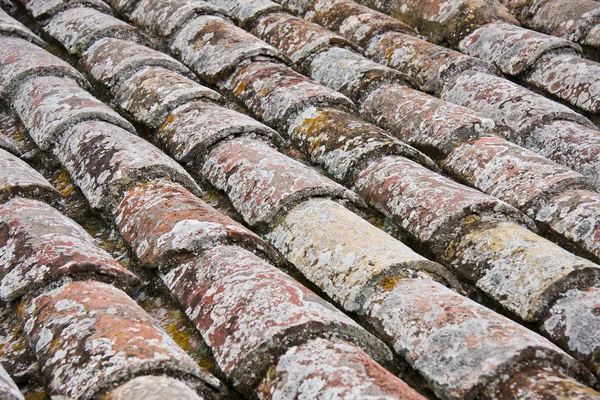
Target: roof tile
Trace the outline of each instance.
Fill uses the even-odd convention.
[[[431,274],[438,275],[449,280],[453,279],[441,266],[422,257],[405,245],[367,222],[341,205],[331,200],[317,198],[303,202],[290,211],[268,236],[273,245],[309,279],[340,304],[348,311],[360,311],[368,301],[373,292],[373,288],[390,276],[422,276],[431,278]],[[330,232],[337,232],[333,236]]]
[[[84,121],[104,121],[115,125],[130,132],[136,132],[132,125],[109,107],[95,98],[85,90],[78,86],[76,82],[68,78],[44,76],[30,79],[24,83],[14,97],[13,106],[33,139],[41,149],[47,150],[54,146],[58,137],[73,126]]]
[[[42,20],[55,15],[66,9],[79,7],[94,8],[99,10],[107,14],[111,14],[111,9],[104,1],[98,0],[21,0],[21,2],[34,19],[42,19]]]
[[[83,228],[48,205],[34,200],[14,199],[0,207],[0,251],[3,255],[4,264],[0,271],[1,280],[0,295],[4,301],[14,300],[23,295],[31,293],[54,282],[59,282],[65,279],[93,279],[110,282],[116,286],[126,289],[138,283],[137,277],[117,263],[109,254],[98,246],[93,239]]]
[[[0,53],[0,97],[5,98],[9,98],[13,97],[14,91],[27,79],[31,77],[49,75],[70,77],[74,79],[79,83],[85,86],[85,80],[81,74],[74,68],[64,61],[37,46],[19,38],[0,37],[0,43],[3,49]]]
[[[221,78],[228,75],[244,61],[254,58],[263,57],[286,62],[287,58],[274,48],[221,18],[212,16],[199,16],[184,26],[177,35],[171,46],[172,50],[205,81],[212,84]]]
[[[195,323],[212,349],[225,375],[234,381],[234,385],[244,392],[250,391],[264,376],[267,370],[288,348],[316,337],[337,337],[355,342],[379,360],[390,360],[391,354],[386,346],[332,306],[291,278],[246,250],[231,246],[219,246],[210,250],[201,258],[176,268],[167,274],[164,279],[182,304],[187,308],[186,312]]]
[[[4,36],[15,37],[21,38],[31,42],[39,46],[43,46],[46,44],[32,32],[27,27],[16,20],[10,16],[4,11],[0,8],[0,36]]]
[[[284,142],[277,132],[248,116],[231,109],[203,101],[186,104],[175,109],[158,131],[158,137],[162,139],[170,153],[175,159],[181,162],[194,162],[193,169],[200,168],[211,146],[228,137],[238,135],[258,136],[266,141],[270,141],[274,144],[280,144]]]
[[[315,339],[292,348],[284,355],[280,359],[277,365],[271,368],[267,376],[260,384],[259,389],[263,399],[271,400],[285,398],[292,395],[296,398],[327,398],[331,396],[342,398],[373,398],[384,400],[402,399],[411,400],[420,400],[424,398],[400,380],[394,379],[391,374],[368,357],[362,350],[351,343],[337,340]],[[316,385],[306,385],[307,381],[319,383]],[[352,382],[352,386],[348,386],[348,382]]]
[[[286,131],[294,117],[308,107],[327,106],[345,110],[355,109],[354,103],[345,96],[331,89],[317,83],[293,71],[288,66],[267,62],[254,62],[237,70],[229,79],[226,85],[228,89],[236,94],[253,113],[261,118],[265,123],[282,131]]]
[[[207,158],[202,171],[209,181],[216,187],[226,192],[237,210],[241,213],[247,223],[260,229],[272,225],[289,210],[299,203],[314,197],[327,197],[348,199],[362,206],[362,201],[352,192],[315,171],[273,149],[262,142],[246,138],[241,138],[219,143],[211,152]]]
[[[113,286],[93,281],[67,283],[28,301],[22,307],[22,318],[31,344],[43,365],[42,369],[50,391],[50,395],[61,395],[85,400],[92,398],[113,385],[137,375],[159,372],[180,376],[198,383],[205,378],[210,379],[184,351],[180,349],[166,333],[131,299],[123,292]]]
[[[40,174],[23,161],[0,148],[0,204],[5,202],[14,197],[21,197],[37,199],[49,202],[55,202],[61,197],[56,189]]]
[[[61,138],[56,150],[56,154],[93,207],[112,212],[123,197],[126,189],[141,181],[145,182],[155,178],[168,178],[180,183],[195,193],[201,193],[200,188],[182,167],[148,142],[114,125],[99,121],[88,121],[76,125],[68,130]]]
[[[475,398],[489,381],[508,379],[508,371],[514,372],[532,366],[557,365],[571,373],[586,375],[586,371],[577,363],[556,346],[530,331],[482,306],[478,305],[435,282],[417,279],[398,280],[390,289],[377,291],[368,306],[367,319],[386,335],[391,337],[396,351],[406,357],[426,378],[440,397],[456,399]]]
[[[426,156],[402,142],[391,137],[380,129],[351,114],[330,107],[310,107],[300,114],[289,127],[288,134],[293,142],[298,147],[310,158],[311,162],[324,168],[332,178],[350,186],[354,181],[358,173],[371,161],[387,155],[400,155],[416,160],[432,169],[436,168],[434,163]]]
[[[152,375],[150,376],[142,376],[134,378],[112,390],[108,396],[107,394],[106,400],[130,400],[134,399],[157,400],[171,399],[186,400],[205,400],[201,397],[187,385],[180,381],[172,378],[161,376]]]
[[[121,39],[131,39],[135,40],[138,36],[137,31],[130,25],[122,21],[95,9],[89,8],[74,8],[66,10],[51,18],[45,28],[46,32],[55,39],[59,41],[70,53],[80,55],[92,45],[100,39],[109,37]]]
[[[234,244],[256,253],[276,264],[281,264],[281,258],[269,245],[252,232],[239,223],[221,214],[188,191],[180,185],[163,180],[135,185],[126,193],[116,213],[115,221],[125,239],[134,250],[141,261],[150,266],[171,266],[187,260],[190,256],[199,254],[221,244]]]
[[[139,70],[151,66],[161,67],[194,79],[194,75],[184,66],[174,59],[162,53],[145,46],[130,41],[111,38],[106,38],[100,40],[90,47],[83,55],[80,61],[83,68],[95,79],[110,88],[118,88],[126,80]]]
[[[193,18],[198,15],[226,15],[225,10],[207,2],[199,0],[174,0],[166,2],[162,0],[140,0],[131,15],[132,22],[157,32],[159,35],[171,38],[175,35]]]

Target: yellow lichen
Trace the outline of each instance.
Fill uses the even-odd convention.
[[[382,280],[381,285],[381,286],[384,290],[389,291],[393,289],[400,282],[401,278],[396,276],[391,276],[393,277],[388,277]]]

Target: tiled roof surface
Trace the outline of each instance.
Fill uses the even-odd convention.
[[[596,61],[600,43],[599,2],[551,0],[278,0],[20,0],[19,4],[1,0],[0,33],[0,399],[70,398],[75,399],[421,399],[600,398],[600,174],[600,64]]]

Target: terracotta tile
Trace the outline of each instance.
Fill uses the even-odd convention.
[[[391,340],[396,351],[404,356],[429,382],[438,396],[451,399],[477,398],[490,381],[508,379],[514,371],[533,365],[544,367],[556,366],[590,382],[594,381],[592,375],[580,364],[547,340],[510,320],[457,294],[445,287],[429,280],[419,279],[402,279],[376,291],[366,311],[368,321]]]
[[[182,167],[150,143],[112,124],[98,121],[87,121],[74,126],[63,134],[56,149],[56,155],[85,195],[92,207],[112,212],[123,198],[125,190],[139,182],[146,182],[158,178],[167,178],[179,183],[198,195],[201,191],[196,183]]]
[[[580,287],[593,282],[600,281],[600,267],[590,261],[576,256],[518,225],[505,222],[484,222],[475,224],[449,247],[442,259],[464,276],[475,282],[477,286],[506,308],[526,321],[538,321],[552,304],[566,291],[571,287]]]
[[[315,198],[304,202],[292,209],[282,221],[267,235],[272,244],[310,280],[348,311],[361,311],[366,305],[373,292],[373,288],[390,276],[408,277],[415,276],[430,278],[436,275],[452,281],[452,277],[439,265],[422,257],[405,245],[367,222],[347,209],[331,200]]]
[[[511,206],[493,197],[464,186],[431,171],[409,160],[396,156],[388,156],[373,162],[361,172],[354,186],[355,190],[362,198],[405,230],[419,242],[425,244],[429,251],[439,255],[459,233],[466,221],[475,218],[487,218],[501,220],[513,220],[533,228],[533,223]]]
[[[323,107],[310,107],[300,114],[289,127],[288,135],[294,144],[305,154],[309,156],[311,162],[324,168],[330,176],[344,184],[352,184],[359,172],[365,168],[368,163],[386,155],[401,155],[419,162],[435,170],[436,166],[428,157],[400,141],[396,140],[380,129],[351,114],[333,108]]]
[[[34,348],[42,367],[50,395],[60,395],[83,399],[90,399],[127,379],[143,374],[161,373],[179,376],[196,384],[201,391],[210,396],[211,390],[203,382],[211,383],[215,378],[202,371],[144,311],[123,292],[110,285],[91,281],[68,283],[25,302],[21,308],[22,318],[30,345]]]
[[[52,37],[62,44],[70,53],[80,55],[99,39],[107,37],[137,41],[141,39],[134,27],[116,18],[95,9],[94,8],[72,8],[61,12],[51,18],[45,27],[45,31]]]
[[[85,52],[80,60],[80,64],[95,80],[112,89],[118,89],[123,82],[139,70],[149,66],[162,67],[194,79],[194,75],[187,68],[177,61],[163,53],[157,51],[145,46],[130,41],[111,38],[106,38],[98,41]]]
[[[276,131],[250,117],[229,108],[203,101],[199,101],[181,106],[173,110],[165,122],[158,131],[158,136],[175,159],[181,162],[193,162],[198,175],[210,147],[229,137],[240,135],[259,137],[264,140],[279,145],[283,144],[283,140]]]
[[[70,77],[85,86],[85,80],[80,73],[66,62],[54,56],[37,46],[19,38],[0,37],[0,44],[3,50],[0,54],[0,96],[3,98],[14,98],[14,93],[27,78],[31,77],[49,75],[65,76]]]
[[[4,301],[10,301],[56,282],[60,282],[69,279],[93,279],[109,282],[126,289],[138,283],[137,277],[119,264],[104,250],[98,246],[94,240],[83,228],[48,205],[34,200],[16,199],[0,206],[0,251],[4,264],[0,270],[1,281],[0,286],[0,295]]]
[[[162,376],[140,376],[125,383],[110,391],[110,393],[106,396],[106,400],[129,400],[134,399],[157,400],[171,399],[190,400],[202,400],[205,398],[200,396],[186,384],[178,380]]]
[[[270,369],[266,379],[261,382],[259,389],[262,399],[325,398],[332,397],[348,399],[373,398],[389,400],[394,399],[420,400],[424,398],[403,382],[370,359],[361,349],[350,343],[337,340],[315,339],[292,348],[280,358],[278,364]]]
[[[115,221],[125,239],[134,250],[141,261],[149,266],[173,266],[220,244],[236,244],[278,264],[282,262],[279,255],[266,243],[256,235],[240,224],[221,214],[188,191],[180,185],[164,180],[159,180],[134,186],[125,193],[123,200],[117,209]]]
[[[22,0],[21,2],[33,18],[42,20],[55,15],[60,12],[66,9],[79,7],[94,8],[99,10],[107,14],[111,14],[111,9],[106,3],[100,0],[66,0],[68,1],[60,0]]]
[[[169,37],[171,39],[190,21],[197,15],[212,15],[223,16],[228,13],[223,9],[205,1],[197,0],[171,0],[167,2],[162,0],[140,0],[137,4],[130,17],[133,22],[146,28],[156,32],[161,36]]]
[[[3,367],[0,364],[0,395],[2,399],[9,400],[25,400],[22,394],[16,385]]]
[[[114,101],[122,109],[129,113],[137,122],[142,123],[153,129],[157,129],[165,123],[170,113],[176,108],[197,100],[212,101],[219,103],[223,101],[221,95],[176,72],[160,67],[149,66],[140,70],[124,81],[114,93]]]
[[[239,68],[227,81],[226,88],[245,104],[254,114],[268,125],[283,131],[287,130],[293,117],[308,107],[327,106],[345,110],[355,110],[355,104],[345,96],[331,89],[317,83],[283,65],[270,62],[254,62],[246,66]]]
[[[206,82],[213,84],[228,75],[244,61],[258,57],[264,57],[286,62],[287,58],[277,50],[241,29],[221,18],[213,16],[200,16],[187,23],[179,32],[171,45],[171,50],[180,57],[183,63],[189,66]]]
[[[55,188],[40,174],[23,161],[0,148],[0,204],[5,202],[15,197],[21,197],[37,199],[51,203],[59,200],[61,196]]]
[[[290,209],[305,200],[316,197],[342,198],[362,204],[356,195],[340,185],[298,162],[278,152],[262,142],[246,138],[239,138],[220,143],[210,153],[203,168],[203,175],[216,187],[226,192],[237,210],[248,224],[260,228],[271,226]]]
[[[318,337],[339,338],[354,342],[379,360],[390,360],[391,354],[386,346],[332,306],[285,274],[249,252],[238,247],[228,246],[217,246],[202,257],[174,269],[164,275],[164,279],[212,349],[216,359],[226,376],[233,381],[234,386],[245,393],[250,393],[257,383],[264,378],[268,368],[276,363],[278,358],[293,346]]]
[[[78,86],[76,82],[69,78],[65,78],[46,76],[42,76],[27,80],[15,94],[13,102],[13,106],[27,129],[30,135],[41,149],[48,150],[56,146],[57,138],[75,125],[84,121],[103,121],[135,134],[135,130],[131,124],[105,104],[93,97],[90,93]]]
[[[36,45],[44,47],[45,43],[25,26],[7,14],[4,10],[0,9],[0,36],[4,36],[13,37],[24,39],[31,42]]]

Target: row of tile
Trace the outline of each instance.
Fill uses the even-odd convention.
[[[585,0],[574,2],[566,0],[500,0],[524,26],[550,35],[560,37],[593,48],[600,48],[600,5],[594,0]]]
[[[470,215],[475,210],[485,215],[486,204],[492,204],[498,213],[498,203],[478,194],[439,178],[423,169],[418,169],[414,163],[396,158],[382,157],[381,160],[365,171],[359,183],[359,193],[367,200],[378,205],[381,210],[419,239],[432,247],[439,246],[439,251],[443,252],[449,244],[443,240],[454,235],[457,231],[450,232],[447,236],[443,235],[444,225],[456,227],[456,222],[465,217],[465,210],[471,208],[466,214]],[[472,273],[463,271],[489,270],[493,275],[492,265],[502,262],[503,266],[513,272],[508,281],[515,282],[521,279],[514,272],[520,270],[527,274],[534,270],[543,270],[556,280],[561,274],[554,270],[550,272],[546,267],[548,263],[539,259],[532,263],[533,257],[527,256],[523,258],[523,254],[535,255],[541,245],[544,255],[553,254],[553,264],[564,271],[565,265],[572,263],[579,265],[583,261],[577,258],[523,229],[511,224],[490,227],[487,221],[475,228],[467,243],[466,248],[483,250],[487,249],[481,258],[469,255],[470,251],[460,251],[449,250],[447,262],[475,281],[496,299],[523,318],[536,320],[535,312],[526,314],[532,310],[516,297],[523,296],[526,300],[540,297],[506,288],[515,286],[505,281],[505,285],[498,284],[497,279],[490,279],[491,284],[485,283],[491,275],[486,278],[481,275],[474,277]],[[328,155],[328,145],[324,146],[323,138],[332,143],[329,151],[338,152],[339,144],[348,138],[348,121],[356,128],[356,137],[360,140],[373,138],[361,136],[365,130],[373,135],[375,128],[348,115],[340,111],[332,110],[315,116],[313,111],[309,110],[307,115],[300,114],[300,118],[316,121],[304,133],[311,139],[311,131],[320,133],[318,144],[322,147],[316,149],[320,155],[311,159],[324,167],[335,177],[344,177],[345,173],[339,174],[340,163],[334,158]],[[285,88],[287,94],[293,86],[288,87],[272,77],[293,75],[287,67],[265,62],[254,62],[242,68],[231,77],[227,85],[232,88],[245,88],[238,93],[250,108],[254,108],[255,114],[265,116],[261,111],[270,107],[276,107],[278,102],[283,103],[276,97],[271,102],[265,94],[265,87]],[[492,232],[512,232],[503,239],[505,248],[515,248],[514,259],[489,247],[482,247],[478,241],[486,241]],[[322,134],[328,125],[330,133],[335,124],[323,123],[325,118],[339,124],[341,134],[328,139]],[[597,295],[593,289],[584,296],[590,296],[590,305],[597,303]],[[413,178],[413,183],[418,182],[419,191],[406,189]],[[287,119],[283,118],[267,121],[276,127]],[[327,291],[334,299],[340,288],[334,288]],[[549,288],[538,282],[527,288]],[[425,192],[422,185],[426,181],[430,182],[430,191]],[[455,204],[457,198],[456,191],[462,191],[461,203]],[[261,92],[261,97],[254,95],[248,88]],[[356,153],[349,153],[349,159],[358,158]],[[312,144],[308,141],[302,148],[311,148]],[[499,214],[512,214],[508,208]],[[344,304],[348,309],[353,310],[354,305]],[[424,201],[429,207],[418,208]],[[583,286],[593,284],[594,277]],[[380,188],[392,187],[387,193]],[[226,188],[224,184],[214,183],[218,187]],[[223,31],[229,25],[221,23]],[[319,87],[313,84],[313,94]],[[424,217],[427,212],[431,213],[428,219]],[[246,220],[252,224],[257,222],[250,219]],[[591,265],[591,271],[595,271],[596,267]],[[551,303],[556,300],[543,299]],[[473,229],[474,225],[470,225],[467,230]],[[243,200],[236,203],[242,206]],[[327,114],[332,115],[337,118],[330,118]],[[556,286],[557,292],[563,291]],[[447,207],[452,203],[456,207]],[[261,102],[258,107],[254,102]],[[395,209],[388,205],[395,204]],[[251,77],[245,81],[243,77]],[[406,216],[412,215],[412,220]],[[309,83],[304,79],[303,84]],[[293,260],[296,264],[301,261]],[[256,110],[259,106],[264,108]],[[299,80],[300,76],[294,76]]]
[[[315,249],[308,252],[313,253],[321,248],[337,248],[342,247],[335,242],[341,238],[328,238],[327,232],[317,228],[326,222],[330,226],[340,227],[338,232],[348,232],[349,236],[344,234],[341,243],[349,243],[350,238],[364,237],[367,232],[374,231],[366,226],[362,220],[350,217],[347,210],[331,201],[314,199],[304,202],[292,209],[284,218],[285,224],[281,223],[268,235],[289,258],[325,290],[345,305],[347,309],[354,310],[361,299],[361,281],[350,275],[353,280],[347,284],[333,282],[331,278],[342,271],[332,269],[325,260],[320,260],[318,256],[312,260],[303,259],[302,253],[306,254],[305,249]],[[215,146],[204,163],[203,171],[212,183],[225,190],[249,224],[259,227],[266,221],[255,216],[269,210],[272,205],[263,203],[261,191],[294,187],[294,181],[285,180],[274,171],[291,169],[291,161],[280,156],[266,145],[258,142],[254,139],[243,138],[226,141]],[[121,57],[119,49],[136,47],[141,54],[141,48],[115,39],[106,39],[102,43],[113,43],[110,52],[107,46],[101,56],[88,66],[87,70],[114,93],[124,92],[123,88],[113,86],[110,81],[103,81],[100,64],[108,65],[123,68],[127,64]],[[343,265],[343,257],[349,254],[343,251],[338,254],[329,254],[329,264],[339,259],[335,264]],[[259,198],[261,202],[252,203],[253,210],[248,210],[245,205],[251,199]],[[88,53],[93,53],[94,45],[83,55],[84,65],[89,61]],[[201,37],[204,32],[192,32],[193,37]],[[151,59],[152,50],[146,49],[147,60]],[[172,122],[170,115],[166,120],[166,126]],[[397,309],[398,305],[393,300],[391,306]],[[132,102],[125,102],[126,107],[132,107]],[[257,176],[264,171],[267,178]],[[186,110],[191,109],[187,105],[179,108]],[[146,10],[145,15],[157,15]],[[193,167],[193,171],[197,171],[199,162]],[[177,114],[179,109],[175,109],[171,115]],[[336,215],[349,215],[344,219]],[[471,303],[467,308],[478,307]],[[276,214],[266,212],[271,218]],[[452,298],[460,298],[455,295],[448,295]],[[224,28],[220,33],[228,34]],[[319,275],[310,275],[319,271]],[[161,26],[170,25],[162,22]],[[173,42],[177,44],[177,36]],[[418,283],[410,283],[416,287]],[[349,289],[359,293],[351,293]],[[312,84],[315,89],[320,87]],[[314,221],[314,226],[308,223]],[[372,257],[375,253],[366,255]],[[419,282],[409,280],[405,282]],[[122,53],[131,53],[126,50]],[[93,68],[97,71],[95,76]]]
[[[4,194],[0,208],[0,251],[3,261],[0,285],[0,295],[3,301],[17,301],[20,309],[19,317],[47,381],[50,394],[86,399],[108,391],[115,399],[138,375],[150,375],[147,379],[150,384],[161,385],[164,379],[177,387],[183,384],[173,379],[152,377],[153,373],[164,374],[187,381],[204,394],[204,398],[214,398],[212,392],[220,386],[219,381],[199,368],[193,361],[122,289],[127,290],[138,281],[135,275],[125,269],[104,250],[99,247],[91,236],[80,226],[43,201],[56,200],[60,195],[44,178],[25,163],[4,150],[0,150],[0,185]],[[120,386],[114,393],[111,386]],[[195,394],[187,398],[200,398]]]
[[[20,39],[3,38],[11,60],[20,57],[29,59],[21,64],[33,75],[23,82],[14,82],[15,90],[12,104],[38,145],[45,145],[56,154],[93,206],[112,214],[123,236],[147,267],[159,267],[162,278],[186,311],[212,350],[224,374],[241,391],[251,395],[260,387],[267,397],[269,393],[314,390],[303,385],[305,379],[321,379],[327,382],[316,389],[326,393],[338,390],[382,394],[391,398],[421,398],[412,389],[375,363],[360,347],[382,361],[390,359],[390,352],[384,345],[326,302],[264,260],[277,257],[264,242],[242,226],[217,213],[191,193],[200,190],[186,172],[156,148],[124,129],[121,117],[113,119],[112,110],[93,98],[70,78],[79,74],[70,67],[69,78],[56,76],[56,69],[50,69],[50,77],[35,61],[34,53],[43,51]],[[128,70],[120,63],[111,69],[93,63],[95,75],[117,85],[142,68],[152,66],[152,59],[143,59],[144,63]],[[286,373],[288,363],[306,363],[312,349],[322,349],[323,358],[307,376],[297,376],[297,369]],[[175,61],[154,52],[157,65],[185,72]],[[47,54],[46,65],[62,65],[60,60]],[[123,54],[128,62],[141,59],[135,53]],[[363,368],[348,369],[347,365],[356,363]],[[18,105],[19,99],[29,101],[23,108]],[[261,259],[245,248],[255,251],[266,259]],[[100,57],[103,48],[96,45]],[[15,73],[17,81],[23,75]]]
[[[434,1],[427,7],[422,7],[419,0],[400,1],[360,0],[358,2],[383,12],[406,23],[430,41],[458,49],[466,54],[478,57],[493,64],[506,74],[518,78],[526,83],[592,114],[597,114],[600,104],[597,96],[599,64],[581,57],[579,46],[569,41],[522,28],[509,10],[497,1],[465,0],[453,3],[451,8],[445,0]]]
[[[318,22],[340,33],[355,43],[362,43],[367,55],[408,75],[416,82],[439,82],[449,79],[456,84],[443,92],[451,94],[442,98],[481,111],[482,115],[395,85],[385,85],[364,101],[360,111],[362,116],[432,156],[447,172],[465,182],[512,204],[524,211],[548,232],[553,232],[552,239],[573,244],[597,260],[600,244],[599,225],[596,218],[598,202],[591,199],[598,196],[588,190],[576,191],[578,185],[572,171],[562,169],[533,154],[492,136],[499,135],[583,173],[597,185],[600,148],[600,133],[579,123],[590,124],[585,119],[567,108],[504,79],[478,70],[482,68],[474,59],[416,39],[394,30],[400,28],[391,26],[393,19],[347,0],[331,2],[286,3],[308,19]],[[294,21],[296,34],[328,36],[314,27]],[[339,69],[352,70],[343,61],[332,59],[329,64],[335,64],[334,75],[343,80]],[[376,71],[382,68],[362,62],[354,54],[355,68]],[[463,157],[469,155],[477,161],[467,167],[463,162]],[[490,117],[498,124],[509,126],[502,130],[483,115]],[[427,91],[434,83],[416,86]],[[356,29],[356,20],[369,28]],[[565,210],[566,198],[575,202]],[[554,205],[561,204],[561,217]],[[566,192],[563,197],[551,198]],[[454,150],[456,157],[448,156]],[[548,201],[540,199],[549,195]]]

